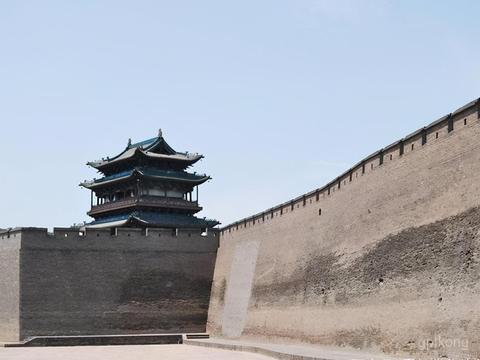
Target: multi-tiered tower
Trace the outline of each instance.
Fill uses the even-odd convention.
[[[173,228],[211,228],[217,225],[218,221],[198,218],[193,215],[202,209],[198,203],[198,186],[211,178],[206,175],[202,175],[187,172],[186,169],[194,164],[203,157],[203,155],[177,152],[167,144],[160,129],[157,137],[133,144],[129,141],[124,151],[114,157],[87,163],[104,175],[102,178],[84,182],[79,185],[91,190],[91,209],[87,214],[95,219],[87,227],[137,227],[148,228],[152,227]]]

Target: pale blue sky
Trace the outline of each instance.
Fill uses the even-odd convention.
[[[0,154],[1,178],[0,227],[27,226],[66,226],[88,219],[89,192],[77,186],[80,181],[97,175],[85,165],[87,161],[118,153],[125,147],[129,137],[136,141],[155,136],[159,126],[174,149],[203,153],[206,157],[194,170],[210,174],[214,179],[200,188],[200,199],[205,209],[201,216],[215,217],[226,224],[267,208],[322,185],[365,156],[466,103],[480,96],[480,28],[478,21],[480,1],[356,1],[352,0],[132,1],[34,1],[0,1],[0,113],[1,129]]]

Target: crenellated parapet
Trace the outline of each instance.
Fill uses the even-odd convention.
[[[397,161],[407,161],[410,153],[419,151],[428,146],[442,141],[446,138],[473,126],[480,126],[480,98],[467,104],[395,142],[371,154],[325,185],[321,187],[259,213],[240,220],[221,228],[221,234],[229,233],[260,224],[273,219],[278,216],[282,216],[299,208],[314,204],[318,209],[319,216],[322,216],[322,208],[317,206],[320,201],[326,197],[330,197],[350,184],[366,176],[377,169],[389,166]]]
[[[66,228],[58,227],[49,232],[47,228],[26,227],[9,229],[0,233],[0,244],[6,244],[9,239],[13,245],[16,240],[22,246],[49,247],[51,246],[83,250],[89,245],[99,249],[108,250],[117,250],[125,246],[130,249],[158,250],[161,245],[165,251],[198,250],[215,251],[218,245],[218,229],[211,229],[206,232],[199,229],[188,229],[180,228],[176,229],[160,228],[116,228],[112,229],[102,228]]]

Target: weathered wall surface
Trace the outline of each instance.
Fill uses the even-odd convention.
[[[20,294],[19,285],[19,276],[20,258],[19,253],[20,243],[19,238],[13,236],[5,235],[5,239],[0,241],[0,330],[0,342],[5,341],[19,341],[19,298]]]
[[[467,354],[478,357],[480,350],[478,335],[480,331],[480,130],[478,103],[471,103],[453,114],[371,156],[323,188],[222,229],[210,305],[208,331],[219,336],[266,337],[287,340],[380,349],[387,352],[408,352],[427,356],[438,355]],[[242,273],[243,281],[238,279],[238,263],[246,263]],[[249,294],[248,299],[232,295],[237,293]],[[258,247],[258,253],[250,251],[253,245]],[[245,253],[249,253],[249,260],[245,261]]]
[[[205,332],[209,299],[219,235],[211,231],[207,237],[200,237],[200,230],[181,230],[177,235],[169,230],[149,230],[148,236],[142,235],[138,229],[118,229],[118,236],[111,236],[109,230],[88,230],[86,236],[79,236],[78,232],[67,229],[55,229],[55,236],[47,235],[46,230],[29,229],[17,232],[21,239],[20,272],[20,315],[20,338],[43,335],[69,335],[199,332]],[[9,299],[2,299],[2,306],[11,304]],[[18,264],[8,265],[10,272]]]

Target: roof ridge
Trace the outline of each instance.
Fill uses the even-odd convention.
[[[156,141],[161,138],[159,136],[144,140],[134,143],[130,143],[128,147],[128,148],[132,148],[136,147],[137,148],[143,145],[155,142]]]

